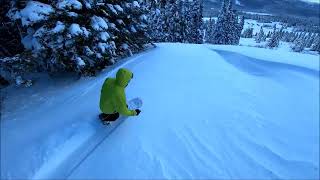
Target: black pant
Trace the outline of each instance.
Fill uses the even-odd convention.
[[[100,115],[100,119],[104,121],[114,121],[118,119],[119,117],[119,113],[110,114],[106,114],[102,113]]]

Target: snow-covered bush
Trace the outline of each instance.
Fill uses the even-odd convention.
[[[116,58],[128,55],[141,50],[144,48],[144,44],[148,43],[148,38],[146,33],[147,25],[147,21],[141,17],[148,11],[142,1],[137,1],[125,0],[121,1],[101,0],[60,0],[56,1],[28,1],[22,9],[17,8],[17,4],[13,4],[8,16],[12,19],[22,24],[27,33],[23,37],[22,42],[27,50],[31,50],[35,60],[41,70],[50,72],[63,71],[71,71],[86,75],[91,74],[109,64],[114,63]],[[127,44],[127,48],[122,48],[123,44]]]

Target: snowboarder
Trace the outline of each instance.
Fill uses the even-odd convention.
[[[118,119],[120,114],[126,116],[138,116],[141,111],[138,109],[133,110],[129,110],[127,105],[125,92],[125,88],[133,77],[133,73],[128,70],[129,69],[122,68],[121,67],[116,74],[116,78],[106,78],[103,85],[101,90],[100,103],[100,109],[102,112],[99,116],[99,117],[103,122],[107,122],[114,121]]]

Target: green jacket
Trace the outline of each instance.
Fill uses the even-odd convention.
[[[125,87],[126,87],[133,76],[133,73],[126,69],[122,68],[120,69],[119,69],[116,75],[116,78],[107,78],[104,83],[101,90],[100,103],[100,108],[103,113],[108,114],[112,114],[117,112],[122,115],[129,116],[135,116],[137,111],[133,110],[129,110],[127,107],[125,91]]]

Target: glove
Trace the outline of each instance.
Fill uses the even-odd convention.
[[[136,113],[136,117],[137,116],[140,114],[141,110],[137,109],[135,109]]]

